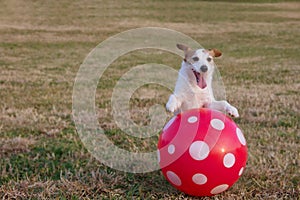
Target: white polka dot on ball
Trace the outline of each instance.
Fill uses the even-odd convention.
[[[238,175],[241,176],[244,170],[244,167],[242,167],[239,171]]]
[[[190,123],[194,123],[198,121],[198,118],[196,116],[192,116],[188,118],[188,122]]]
[[[228,189],[229,185],[227,184],[223,184],[218,186],[217,186],[211,190],[211,194],[217,194],[222,192]]]
[[[224,129],[225,127],[225,126],[224,122],[219,119],[212,119],[210,123],[211,126],[215,129],[220,131]]]
[[[167,177],[171,183],[172,183],[177,186],[180,186],[182,184],[181,180],[178,175],[171,171],[167,171],[166,173]]]
[[[195,184],[200,185],[202,185],[206,183],[207,182],[207,178],[204,174],[198,173],[196,174],[194,174],[192,178],[192,180]]]
[[[244,136],[242,132],[238,127],[236,130],[236,132],[237,136],[241,144],[245,146],[246,145],[246,141]]]
[[[168,153],[170,154],[174,154],[175,150],[175,145],[171,144],[168,146]]]
[[[209,147],[205,142],[201,141],[196,141],[194,142],[193,142],[189,148],[189,153],[192,158],[196,160],[204,160],[209,154]]]
[[[228,168],[232,167],[235,163],[235,158],[234,154],[230,153],[228,153],[224,156],[223,161],[223,163],[226,168]]]

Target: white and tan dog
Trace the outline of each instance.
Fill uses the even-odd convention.
[[[186,46],[181,44],[177,44],[178,48],[184,51],[185,56],[180,69],[174,92],[170,97],[166,105],[167,110],[176,114],[191,109],[196,108],[200,108],[204,107],[225,112],[230,115],[234,117],[239,117],[238,111],[235,107],[231,105],[226,101],[219,101],[215,100],[212,89],[212,81],[214,69],[214,63],[213,58],[221,56],[222,54],[219,50],[215,49],[208,50],[204,49],[193,50]]]

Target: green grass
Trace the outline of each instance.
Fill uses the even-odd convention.
[[[235,120],[245,134],[249,151],[249,157],[244,174],[230,190],[211,198],[201,199],[299,199],[300,193],[299,163],[300,157],[299,66],[299,47],[297,40],[300,36],[299,14],[300,4],[296,1],[264,0],[260,1],[132,1],[63,1],[0,1],[0,8],[0,184],[0,198],[7,199],[194,199],[176,190],[167,182],[159,171],[141,174],[126,173],[109,168],[91,156],[80,140],[72,120],[72,94],[74,81],[80,65],[91,50],[102,41],[122,31],[134,28],[148,26],[170,28],[189,35],[206,48],[218,47],[223,53],[223,57],[215,61],[222,76],[226,89],[227,100],[239,109],[241,117]],[[151,50],[134,51],[119,58],[106,70],[98,85],[96,97],[98,120],[106,135],[119,147],[131,151],[146,152],[155,150],[158,136],[144,139],[139,139],[125,134],[118,128],[111,115],[111,100],[112,90],[120,77],[132,67],[147,63],[158,63],[170,66],[178,71],[181,60],[178,56],[166,52]],[[165,105],[171,91],[157,85],[145,85],[137,90],[130,99],[131,117],[136,123],[146,125],[150,123],[148,109],[155,104]]]

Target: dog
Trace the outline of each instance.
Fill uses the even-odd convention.
[[[199,108],[207,108],[224,112],[229,115],[233,117],[239,117],[238,109],[231,105],[225,100],[219,101],[215,100],[212,88],[212,82],[213,74],[215,66],[213,59],[222,55],[220,51],[216,49],[203,49],[193,50],[189,47],[185,45],[181,44],[177,44],[177,48],[184,52],[184,58],[182,62],[178,77],[173,94],[171,94],[168,101],[166,105],[166,109],[176,115],[182,112],[190,109]]]

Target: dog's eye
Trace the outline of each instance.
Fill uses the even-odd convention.
[[[208,57],[207,60],[209,62],[211,62],[212,58]]]
[[[192,57],[193,61],[197,62],[198,60],[199,62],[199,57],[193,57],[193,59]]]

